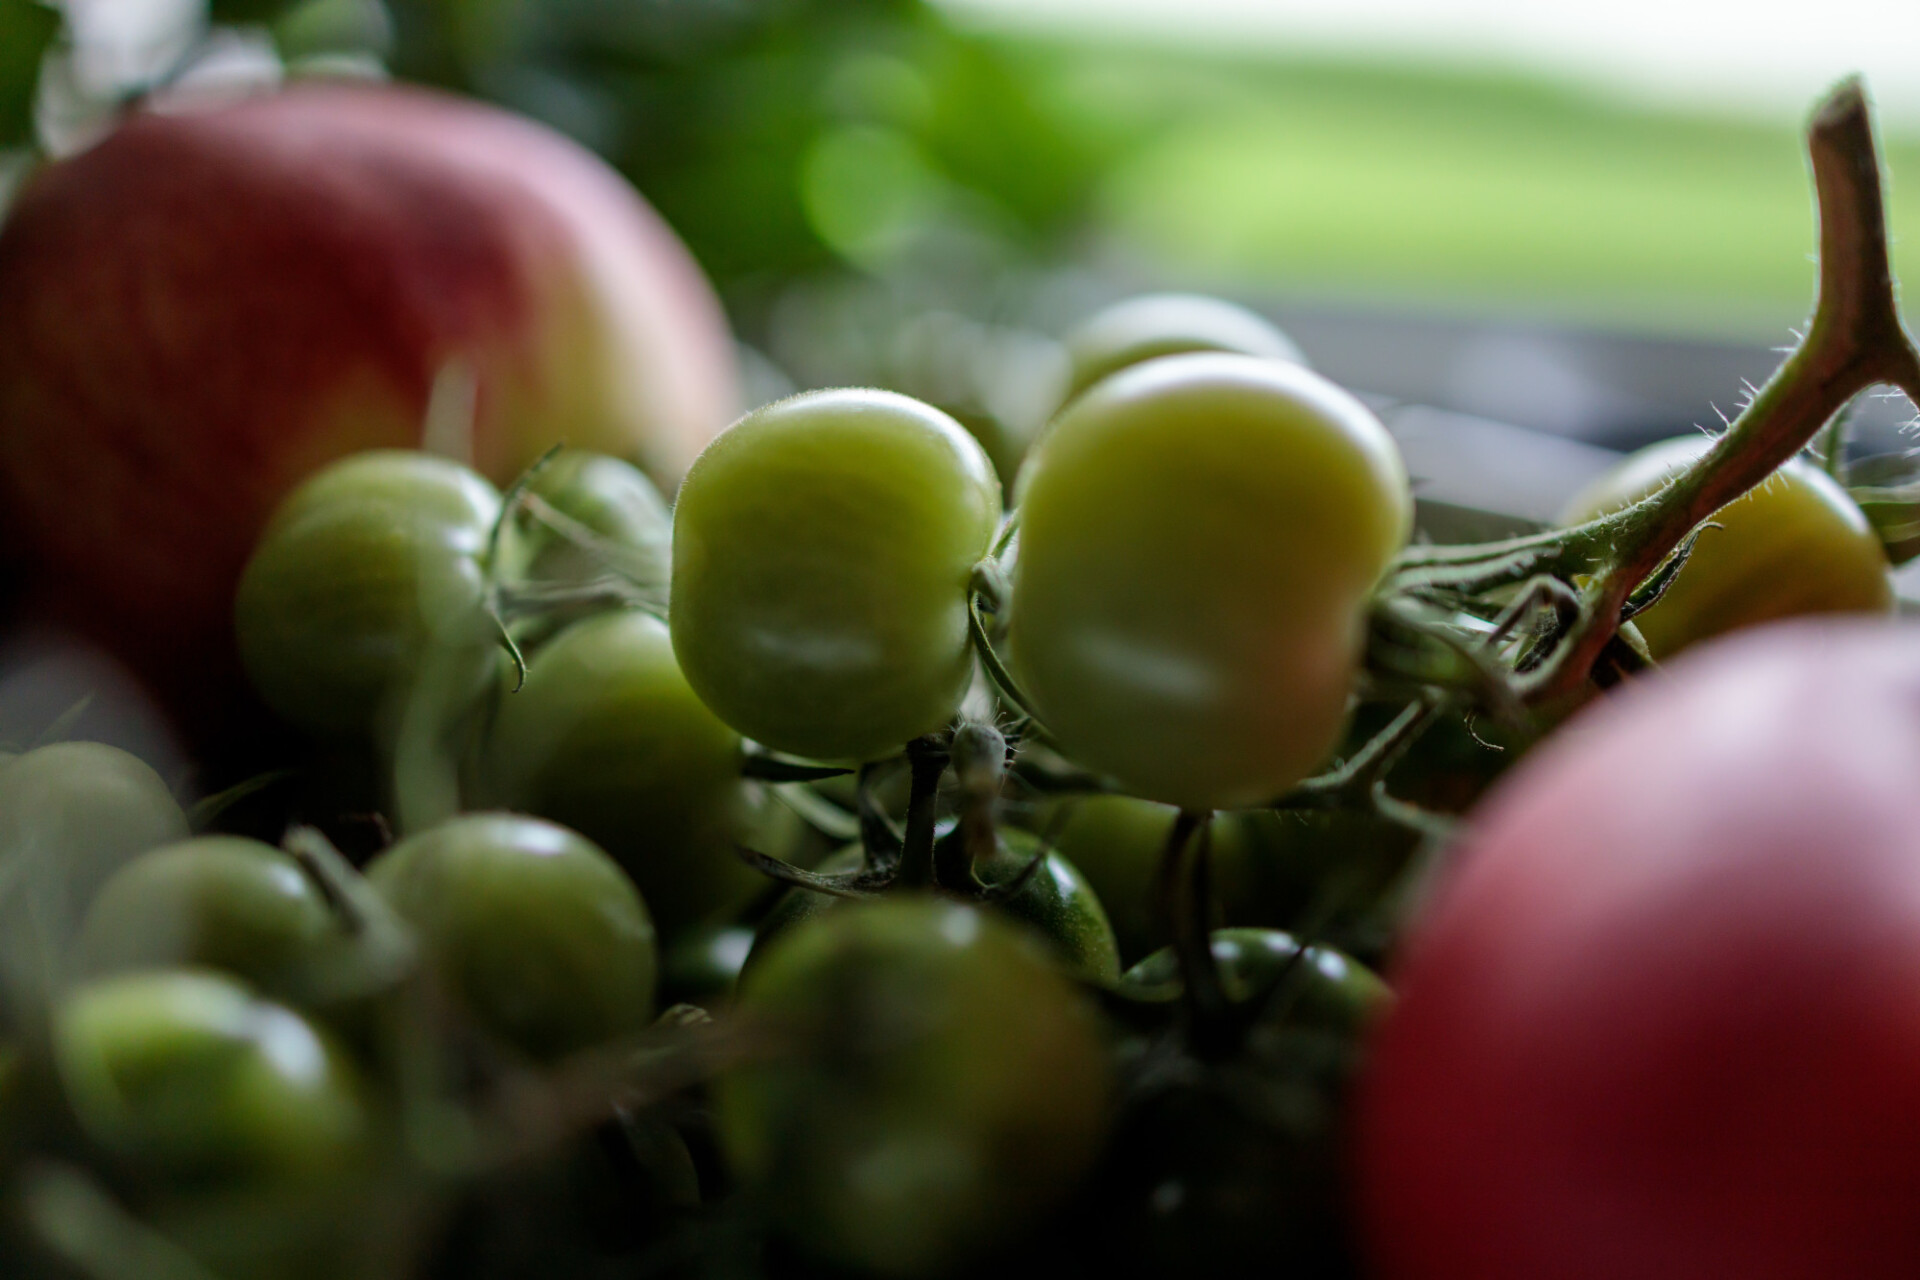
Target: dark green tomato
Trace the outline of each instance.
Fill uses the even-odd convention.
[[[1203,351],[1231,352],[1304,364],[1304,357],[1289,337],[1264,317],[1236,304],[1206,295],[1163,293],[1137,296],[1111,305],[1084,320],[1063,338],[1072,364],[1069,399],[1111,374],[1142,361],[1164,355]]]
[[[1335,1031],[1357,1033],[1385,1010],[1393,996],[1382,979],[1357,961],[1332,948],[1309,945],[1303,954],[1293,935],[1274,929],[1233,928],[1214,931],[1209,942],[1227,995],[1236,1002],[1277,995],[1289,1019]],[[1175,952],[1166,947],[1129,969],[1121,980],[1122,989],[1139,1000],[1177,1000],[1183,985]]]
[[[1064,800],[1036,814],[1031,825],[1054,843],[1056,851],[1081,871],[1111,919],[1122,957],[1134,961],[1169,941],[1158,900],[1158,876],[1166,842],[1178,811],[1170,806],[1122,795],[1093,795]],[[1276,923],[1271,871],[1248,836],[1245,819],[1239,814],[1217,814],[1210,820],[1212,888],[1223,918],[1230,923]]]
[[[473,814],[454,819],[393,846],[367,867],[368,880],[419,932],[431,966],[478,1024],[534,1059],[548,1060],[641,1031],[652,1016],[657,960],[653,927],[640,895],[617,865],[592,842],[552,822],[510,814]]]
[[[248,675],[269,706],[292,723],[317,734],[362,735],[390,730],[410,698],[431,697],[451,705],[470,699],[493,677],[494,628],[484,609],[486,541],[499,508],[499,495],[482,477],[448,460],[405,451],[375,451],[351,456],[319,472],[293,491],[276,511],[243,573],[235,601],[236,636]]]
[[[736,850],[752,818],[753,796],[741,779],[742,741],[697,698],[679,670],[665,623],[643,612],[621,611],[589,618],[561,633],[533,657],[522,689],[503,695],[485,742],[482,791],[485,803],[537,814],[578,831],[604,848],[637,883],[658,926],[670,939],[694,923],[732,911],[765,887],[765,881],[739,860]]]
[[[119,748],[93,742],[64,742],[36,748],[0,765],[0,876],[21,875],[0,898],[20,905],[32,897],[37,928],[54,928],[60,941],[76,926],[102,882],[144,850],[188,836],[188,818],[158,774],[142,760]]]
[[[342,940],[344,929],[315,884],[290,855],[260,841],[216,834],[167,845],[137,857],[105,883],[85,918],[74,952],[79,971],[88,975],[182,966],[220,969],[243,977],[264,993],[296,998],[304,967],[320,962],[328,947]]]
[[[1353,396],[1298,365],[1240,355],[1201,353],[1159,357],[1105,379],[1063,411],[1039,446],[1020,509],[1019,553],[1013,567],[1008,647],[1011,668],[1062,753],[1144,797],[1199,810],[1251,806],[1279,795],[1322,763],[1341,740],[1361,659],[1370,592],[1408,533],[1412,504],[1397,447],[1377,418]]]
[[[737,1005],[744,1026],[758,1028],[769,1051],[722,1074],[713,1090],[719,1138],[733,1168],[800,1251],[832,1267],[889,1276],[948,1274],[1023,1231],[1072,1192],[1094,1163],[1110,1118],[1113,1087],[1102,1038],[1088,1000],[1017,931],[974,908],[926,897],[853,904],[807,921],[781,936],[745,977]]]
[[[534,475],[507,551],[517,578],[551,587],[584,586],[613,577],[630,590],[651,593],[664,602],[671,566],[671,513],[652,482],[637,468],[619,458],[582,451],[564,451]],[[534,643],[605,605],[583,602],[555,605],[519,634],[523,644]]]
[[[88,1136],[108,1150],[154,1173],[194,1180],[313,1180],[339,1175],[362,1160],[369,1137],[369,1120],[352,1067],[324,1034],[287,1008],[256,998],[239,980],[208,971],[171,970],[122,975],[93,982],[72,992],[55,1014],[54,1045],[60,1075],[73,1110]]]
[[[980,446],[949,415],[904,396],[872,389],[806,393],[754,411],[714,440],[689,471],[675,506],[672,623],[674,649],[692,687],[716,713],[746,736],[777,750],[827,760],[877,760],[950,721],[973,676],[966,600],[970,575],[995,535],[1001,512],[1000,486]]]
[[[667,950],[662,967],[662,1003],[683,1003],[711,1009],[728,1004],[757,936],[753,926],[731,923],[702,925],[687,932]]]
[[[1120,953],[1108,915],[1086,878],[1061,854],[1052,851],[1014,893],[993,902],[990,910],[1022,923],[1042,938],[1066,972],[1083,981],[1108,984],[1118,980]],[[757,935],[755,957],[777,935],[805,919],[853,900],[795,887],[783,896],[762,922]],[[1005,885],[1020,877],[1043,846],[1036,837],[1020,829],[1002,828],[995,855],[974,871],[988,888]],[[857,871],[863,864],[862,851],[856,846],[840,850],[816,869],[827,874]],[[942,844],[951,846],[961,838],[957,830],[942,838]]]

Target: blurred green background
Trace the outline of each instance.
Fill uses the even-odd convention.
[[[1644,103],[1550,76],[1301,52],[1275,40],[1212,47],[1159,40],[1090,22],[1008,29],[912,0],[217,0],[68,1],[63,13],[36,0],[0,0],[0,132],[14,149],[79,147],[112,109],[164,82],[349,71],[437,83],[502,102],[571,133],[618,165],[675,225],[717,283],[755,360],[756,392],[856,380],[897,386],[1019,435],[1048,404],[1049,335],[1117,294],[1143,287],[1209,288],[1277,315],[1325,371],[1358,387],[1617,447],[1687,428],[1763,376],[1812,299],[1813,206],[1793,121]],[[1887,136],[1897,267],[1920,279],[1920,201],[1900,181],[1920,171],[1920,134]],[[1911,416],[1903,402],[1880,413],[1888,432]]]

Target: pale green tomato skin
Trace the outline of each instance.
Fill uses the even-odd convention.
[[[665,623],[643,612],[623,611],[598,615],[569,627],[533,656],[522,688],[502,695],[484,750],[485,803],[539,815],[579,832],[602,847],[633,879],[666,938],[737,908],[766,888],[766,881],[736,854],[752,819],[752,797],[741,777],[741,737],[706,708],[680,672]]]
[[[1270,799],[1309,773],[1338,743],[1361,653],[1368,595],[1409,532],[1412,503],[1399,450],[1376,417],[1348,393],[1301,366],[1240,355],[1203,353],[1149,360],[1104,380],[1063,412],[1040,447],[1020,510],[1020,550],[1013,570],[1009,654],[1015,674],[1064,753],[1146,798],[1193,809],[1245,807]]]
[[[0,765],[0,875],[17,859],[29,859],[38,866],[16,882],[40,896],[34,912],[42,926],[54,920],[62,928],[75,928],[102,883],[141,852],[188,836],[188,819],[160,776],[141,759],[108,744],[74,741],[38,747]],[[16,890],[14,901],[23,901],[27,894]]]
[[[1887,554],[1867,519],[1841,485],[1803,458],[1794,458],[1761,485],[1716,512],[1709,520],[1721,528],[1703,530],[1689,559],[1659,602],[1633,619],[1655,660],[1666,660],[1692,644],[1731,631],[1799,614],[1891,612],[1896,600]],[[1702,455],[1713,443],[1707,436],[1687,436],[1654,444],[1633,454],[1569,501],[1559,520],[1562,525],[1577,524],[1625,506],[1663,486],[1668,477]]]
[[[491,679],[493,630],[483,608],[487,540],[499,508],[499,494],[480,476],[444,458],[398,450],[356,454],[319,472],[291,493],[270,521],[242,575],[235,599],[235,630],[242,662],[257,691],[276,713],[312,734],[362,737],[388,727],[408,697],[421,695],[423,679],[434,679],[433,696],[462,702]]]
[[[1072,368],[1068,400],[1116,371],[1158,356],[1201,351],[1230,352],[1307,364],[1302,352],[1285,333],[1254,311],[1219,298],[1195,294],[1161,293],[1136,296],[1117,302],[1084,320],[1064,337]]]
[[[317,962],[324,947],[341,938],[344,930],[315,885],[290,855],[263,842],[235,836],[210,835],[165,845],[140,855],[114,875],[101,889],[85,918],[74,949],[78,969],[89,976],[132,970],[183,967],[213,968],[240,976],[268,995],[287,996],[304,965]]]
[[[359,1081],[348,1060],[322,1032],[288,1009],[258,998],[241,981],[209,971],[183,969],[143,972],[105,978],[77,989],[57,1010],[53,1045],[60,1078],[82,1128],[98,1144],[153,1171],[192,1179],[306,1181],[340,1174],[364,1156],[370,1127]]]
[[[972,676],[966,596],[971,569],[989,549],[1001,514],[1000,485],[978,443],[953,418],[919,401],[889,392],[853,389],[805,393],[752,412],[714,440],[688,473],[675,508],[671,624],[675,652],[692,688],[718,715],[746,736],[774,749],[821,760],[860,761],[892,755],[909,739],[942,728],[956,711]]]
[[[556,455],[529,481],[528,496],[546,504],[561,518],[572,521],[601,542],[591,550],[573,542],[529,512],[518,520],[511,552],[518,576],[538,582],[583,584],[612,575],[638,586],[664,591],[670,575],[672,515],[648,476],[627,462],[606,455],[570,450]],[[563,620],[582,615],[578,609],[562,609]],[[545,630],[558,629],[550,621]]]
[[[467,814],[394,845],[367,866],[367,879],[416,930],[434,970],[481,1025],[535,1060],[551,1060],[643,1030],[652,1016],[657,966],[655,932],[641,896],[617,865],[591,841],[552,822],[511,814]]]
[[[1104,1045],[1085,997],[1016,929],[976,909],[930,898],[906,897],[848,905],[802,921],[775,941],[743,978],[735,1010],[745,1025],[759,1027],[780,1050],[731,1069],[715,1082],[716,1129],[731,1166],[758,1189],[797,1249],[821,1262],[863,1274],[909,1277],[947,1274],[1019,1233],[1070,1192],[1093,1164],[1108,1124],[1113,1088]]]

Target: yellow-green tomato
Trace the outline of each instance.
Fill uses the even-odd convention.
[[[486,813],[460,816],[391,847],[368,866],[367,879],[418,931],[434,971],[479,1025],[532,1058],[547,1060],[638,1032],[652,1016],[657,961],[654,931],[641,896],[615,863],[597,846],[563,826],[520,815]]]
[[[547,817],[582,834],[605,849],[636,882],[658,927],[670,938],[692,925],[737,907],[767,885],[735,852],[751,821],[750,796],[741,778],[742,740],[697,698],[678,668],[666,625],[645,612],[619,611],[577,622],[535,653],[521,689],[503,695],[485,743],[486,803]]]
[[[968,634],[967,592],[971,570],[989,548],[1001,515],[1000,484],[979,444],[951,417],[916,400],[886,391],[852,389],[805,393],[752,412],[713,441],[687,475],[675,508],[671,624],[675,652],[691,686],[720,717],[748,737],[780,751],[825,760],[870,760],[893,754],[908,740],[945,726],[963,697],[974,669]]]
[[[1895,599],[1886,552],[1865,516],[1838,482],[1805,460],[1796,457],[1759,486],[1717,511],[1710,519],[1721,528],[1703,530],[1689,558],[1660,601],[1634,618],[1655,659],[1666,659],[1691,644],[1736,629],[1799,614],[1890,611]],[[1573,498],[1562,513],[1561,524],[1576,524],[1618,509],[1654,492],[1672,475],[1705,453],[1713,441],[1697,434],[1665,441],[1638,451]]]
[[[1020,508],[1020,551],[1014,566],[1009,643],[1013,671],[1063,752],[1146,798],[1195,809],[1241,807],[1273,797],[1312,771],[1339,741],[1361,652],[1368,594],[1409,531],[1412,502],[1399,451],[1377,418],[1349,393],[1299,365],[1240,355],[1205,353],[1161,357],[1106,378],[1065,410],[1039,448]]]
[[[237,836],[209,835],[166,845],[138,856],[105,883],[87,913],[75,946],[76,966],[84,973],[96,975],[135,969],[206,967],[237,974],[264,992],[285,998],[295,995],[305,967],[320,962],[329,945],[343,940],[344,928],[312,880],[288,853],[262,842]]]
[[[312,733],[362,736],[387,726],[410,697],[429,696],[450,703],[469,697],[491,679],[494,630],[483,608],[487,541],[501,501],[492,486],[477,474],[442,457],[395,450],[355,454],[315,474],[285,498],[262,534],[240,581],[235,600],[235,626],[240,655],[251,682],[274,712]]]
[[[1199,351],[1224,351],[1305,364],[1301,351],[1287,335],[1262,316],[1242,306],[1204,294],[1158,293],[1132,297],[1111,305],[1082,321],[1064,339],[1071,362],[1070,398],[1118,370],[1158,356]]]
[[[743,1026],[757,1029],[769,1051],[722,1074],[715,1086],[716,1121],[722,1146],[736,1173],[759,1192],[796,1248],[839,1272],[907,1277],[951,1273],[1023,1231],[1072,1191],[1095,1160],[1107,1128],[1113,1090],[1105,1048],[1087,999],[1021,933],[973,908],[927,897],[853,903],[803,921],[779,937],[745,974],[736,1007]]]
[[[197,1180],[306,1180],[342,1172],[364,1154],[370,1126],[359,1083],[349,1062],[325,1035],[294,1012],[257,997],[237,979],[207,971],[181,969],[135,973],[98,980],[74,991],[58,1009],[54,1026],[54,1048],[61,1081],[83,1130],[99,1145],[157,1174]]]
[[[76,926],[101,883],[142,851],[188,836],[187,817],[157,772],[138,757],[108,744],[74,741],[38,747],[0,765],[0,876],[17,864],[28,868],[14,882],[12,896],[17,902],[28,889],[37,896],[36,916],[44,927],[53,916],[62,930]]]

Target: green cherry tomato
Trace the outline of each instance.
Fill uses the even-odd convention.
[[[479,475],[446,459],[408,451],[372,451],[351,456],[323,470],[295,489],[275,512],[243,573],[235,601],[235,630],[246,671],[264,700],[285,719],[315,734],[360,736],[388,728],[403,700],[429,689],[438,697],[457,700],[474,695],[492,676],[493,627],[483,608],[485,554],[500,495]]]
[[[1102,1039],[1087,1000],[1013,929],[974,908],[930,898],[908,897],[848,906],[806,921],[782,936],[744,978],[736,1008],[774,1050],[725,1072],[715,1084],[716,1123],[724,1152],[800,1251],[833,1267],[878,1275],[911,1277],[948,1273],[1021,1232],[1072,1191],[1093,1164],[1109,1121],[1112,1084]]]
[[[1228,997],[1240,1002],[1274,992],[1286,981],[1287,1016],[1303,1023],[1347,1033],[1359,1033],[1392,1002],[1391,990],[1377,975],[1356,960],[1332,948],[1310,944],[1303,953],[1293,935],[1279,929],[1233,928],[1214,931],[1209,942]],[[1172,948],[1162,948],[1128,970],[1121,979],[1122,988],[1139,999],[1171,1001],[1179,996],[1182,986],[1178,963]]]
[[[242,837],[214,835],[169,844],[140,855],[109,879],[93,902],[76,941],[76,962],[81,973],[100,975],[134,969],[205,967],[234,973],[269,995],[291,997],[300,984],[301,972],[343,936],[342,925],[312,880],[288,853],[267,844]]]
[[[1357,399],[1302,366],[1239,355],[1206,353],[1160,357],[1105,379],[1064,411],[1040,446],[1020,509],[1020,550],[1014,566],[1009,641],[1012,670],[1063,752],[1145,798],[1196,809],[1237,808],[1270,799],[1319,765],[1340,739],[1360,658],[1368,594],[1409,531],[1412,505],[1403,464],[1386,428]]]
[[[1303,354],[1288,336],[1258,313],[1221,299],[1198,294],[1162,293],[1135,296],[1114,304],[1081,321],[1064,339],[1072,365],[1069,399],[1118,370],[1161,355],[1208,351],[1230,352],[1305,364]]]
[[[550,822],[511,814],[471,814],[454,819],[393,846],[367,867],[368,881],[414,926],[437,973],[476,1021],[507,1043],[536,1059],[549,1060],[640,1031],[652,1016],[657,960],[653,927],[638,891],[607,855],[584,837]]]
[[[236,979],[206,971],[174,970],[125,974],[77,988],[57,1011],[54,1046],[62,1084],[85,1132],[103,1147],[154,1172],[193,1179],[307,1180],[341,1173],[364,1155],[370,1125],[354,1070],[326,1036],[292,1011],[258,998]]]
[[[1014,892],[993,902],[990,911],[1021,923],[1044,941],[1065,972],[1083,981],[1110,985],[1120,977],[1120,951],[1111,922],[1088,880],[1068,860],[1052,850]],[[755,937],[755,960],[774,938],[803,920],[853,900],[796,887],[786,892],[762,921]],[[1000,828],[995,855],[973,871],[989,889],[1009,884],[1024,875],[1033,857],[1045,848],[1038,837],[1017,828]],[[865,860],[859,846],[848,846],[824,861],[816,870],[825,875],[859,870]],[[963,838],[957,830],[942,837],[942,843],[956,842]]]
[[[1031,825],[1053,841],[1057,852],[1081,871],[1110,916],[1123,958],[1135,961],[1168,941],[1158,905],[1158,873],[1166,841],[1179,811],[1169,806],[1122,795],[1092,795],[1059,802],[1038,814]],[[1240,814],[1217,814],[1210,821],[1212,842],[1210,864],[1212,888],[1227,921],[1250,923],[1267,922],[1271,876]]]
[[[671,938],[690,925],[737,907],[765,887],[765,881],[740,860],[735,850],[750,823],[752,796],[741,778],[741,738],[702,704],[680,672],[666,625],[646,613],[619,610],[574,624],[533,655],[523,688],[503,695],[484,748],[485,798],[492,805],[533,813],[572,828],[604,848],[634,879],[662,932]]]
[[[23,860],[30,866],[19,883],[30,886],[46,909],[35,909],[39,922],[58,919],[62,930],[76,926],[100,885],[122,866],[147,849],[188,836],[188,819],[161,778],[150,766],[128,752],[106,744],[75,741],[41,746],[0,765],[0,877]]]
[[[713,441],[687,475],[675,509],[671,624],[675,651],[692,687],[719,716],[745,735],[777,750],[824,760],[870,760],[893,754],[908,740],[940,728],[953,716],[973,676],[966,597],[971,570],[989,548],[1001,514],[1000,485],[981,447],[950,416],[911,398],[875,389],[805,393],[752,412]]]
[[[510,554],[518,577],[549,586],[585,586],[599,579],[614,578],[637,590],[657,592],[663,600],[671,569],[671,513],[650,479],[633,465],[614,457],[582,451],[564,451],[534,474],[513,531]],[[523,644],[536,643],[565,624],[591,613],[593,604],[559,604],[519,637]]]
[[[1838,482],[1802,458],[1794,458],[1767,481],[1716,512],[1710,520],[1721,527],[1702,531],[1689,559],[1661,599],[1634,619],[1655,659],[1665,660],[1695,642],[1740,628],[1794,615],[1845,612],[1887,613],[1896,600],[1885,550],[1865,516]],[[1573,498],[1561,515],[1561,524],[1579,523],[1620,508],[1655,491],[1674,473],[1702,455],[1713,443],[1705,436],[1687,436],[1655,444],[1634,454]]]

